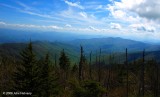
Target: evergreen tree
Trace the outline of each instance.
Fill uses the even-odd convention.
[[[57,54],[55,54],[55,56],[54,60],[55,60],[54,64],[57,69]]]
[[[78,78],[78,65],[75,63],[72,68],[71,71],[71,76],[72,78],[77,80]]]
[[[27,47],[22,51],[21,55],[22,59],[22,63],[18,65],[20,66],[17,67],[17,71],[14,74],[13,78],[14,78],[15,85],[14,86],[14,91],[25,92],[31,92],[32,94],[32,96],[37,97],[38,97],[38,90],[40,85],[39,82],[38,67],[36,63],[37,63],[35,55],[33,52],[32,45],[31,41],[28,45],[28,47]]]
[[[76,63],[75,63],[73,67],[72,68],[72,72],[75,73],[78,69],[78,67]]]
[[[49,97],[50,93],[49,90],[50,92],[50,86],[49,88],[50,84],[49,73],[49,66],[50,62],[49,58],[49,54],[47,53],[45,58],[43,62],[42,63],[41,76],[42,80],[40,81],[42,81],[41,86],[43,90],[42,92],[44,92],[43,95],[43,97]]]
[[[84,82],[79,85],[76,84],[73,89],[73,97],[102,97],[102,95],[106,93],[106,89],[98,82],[91,80],[87,80],[85,81],[81,81]]]
[[[39,61],[39,65],[41,68],[40,72],[38,73],[41,75],[39,79],[40,81],[40,97],[49,97],[54,95],[55,96],[59,94],[58,89],[59,91],[58,79],[57,74],[56,76],[54,68],[51,64],[49,53],[47,53],[45,57],[46,58],[44,58],[40,60]]]
[[[68,57],[64,51],[64,48],[61,52],[60,58],[59,58],[60,72],[60,76],[59,74],[60,78],[60,83],[64,91],[63,92],[65,95],[65,89],[67,85],[68,75],[69,73],[68,72],[70,64],[70,61]]]
[[[64,48],[61,53],[61,55],[59,59],[59,64],[61,69],[65,71],[69,69],[70,63],[70,61],[68,57],[64,51]]]

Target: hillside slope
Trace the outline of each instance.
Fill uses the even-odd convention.
[[[81,45],[85,46],[83,47],[90,51],[92,50],[93,51],[98,50],[100,48],[105,52],[124,52],[125,48],[128,48],[130,52],[141,51],[144,49],[146,49],[148,51],[155,51],[160,50],[160,45],[155,45],[141,42],[132,40],[119,38],[120,37],[114,38],[111,37],[107,38],[100,38],[84,39],[79,39],[72,41],[71,40],[69,44],[79,47],[77,46]]]
[[[101,38],[97,39],[84,39],[67,42],[64,43],[60,42],[53,42],[39,41],[33,42],[33,48],[38,58],[40,58],[44,57],[45,54],[48,53],[50,54],[52,60],[56,59],[55,58],[55,55],[57,55],[57,60],[63,48],[71,60],[74,65],[75,61],[77,64],[79,60],[80,49],[80,45],[82,45],[84,48],[84,52],[86,56],[87,58],[92,50],[93,58],[95,58],[96,52],[96,51],[99,52],[100,47],[102,50],[102,55],[106,55],[116,53],[116,58],[120,57],[120,60],[124,60],[125,56],[125,48],[128,48],[129,58],[131,61],[135,59],[138,59],[142,57],[142,50],[145,49],[146,49],[146,57],[147,59],[151,59],[156,58],[154,59],[160,60],[160,46],[158,45],[153,45],[135,41],[131,40],[124,39],[118,38]],[[5,44],[0,44],[0,54],[3,58],[3,56],[10,57],[14,57],[18,59],[20,58],[20,53],[27,45],[27,43],[3,43]]]

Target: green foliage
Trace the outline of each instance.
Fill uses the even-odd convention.
[[[16,63],[10,59],[6,58],[7,57],[0,56],[0,94],[1,92],[0,97],[4,97],[2,96],[2,92],[7,91],[11,91],[11,90],[13,86],[13,81],[12,76],[15,71]]]
[[[25,47],[25,50],[21,53],[22,59],[22,63],[18,65],[21,65],[17,67],[17,71],[15,73],[13,77],[14,77],[14,81],[15,83],[14,87],[14,91],[32,92],[32,95],[37,96],[38,96],[39,92],[38,90],[40,85],[40,82],[38,78],[39,78],[39,72],[38,74],[39,69],[36,63],[37,61],[33,52],[32,45],[31,41],[26,49]]]
[[[41,60],[40,59],[38,63],[39,67],[41,67],[39,74],[41,76],[39,77],[40,83],[40,90],[39,94],[43,97],[47,97],[59,95],[59,92],[60,88],[58,82],[58,78],[54,71],[55,71],[54,68],[51,63],[49,53],[47,53],[44,59],[43,57]]]
[[[14,90],[10,90],[13,91],[32,92],[32,96],[37,97],[102,97],[107,95],[107,97],[125,97],[127,92],[126,90],[127,78],[128,77],[128,81],[129,84],[128,89],[129,89],[128,93],[128,97],[137,97],[141,91],[138,91],[142,88],[140,87],[142,76],[141,78],[142,73],[141,71],[142,63],[144,63],[144,85],[145,93],[144,97],[159,97],[159,91],[158,91],[160,83],[159,78],[159,65],[157,61],[153,60],[149,60],[147,56],[150,52],[146,53],[145,62],[142,61],[142,53],[137,52],[136,54],[128,54],[128,67],[126,66],[124,58],[124,54],[121,53],[119,57],[121,57],[119,63],[116,59],[117,55],[115,53],[114,57],[110,56],[110,57],[104,57],[103,62],[100,59],[99,62],[94,60],[95,56],[92,56],[93,60],[90,64],[92,71],[92,80],[91,80],[88,66],[87,62],[87,58],[84,53],[82,45],[81,48],[79,64],[75,64],[71,66],[72,68],[70,69],[70,63],[78,63],[78,61],[73,61],[69,59],[68,49],[62,50],[60,54],[56,59],[59,58],[59,66],[53,67],[54,58],[52,56],[56,54],[51,53],[55,52],[60,49],[55,49],[49,53],[47,53],[45,57],[42,57],[39,61],[34,52],[36,50],[39,55],[43,55],[47,47],[43,51],[41,48],[38,53],[39,48],[43,47],[44,45],[40,43],[33,46],[32,47],[32,43],[28,43],[30,44],[20,53],[20,58],[15,57],[20,60],[20,62],[16,60],[10,59],[10,57],[6,58],[4,56],[0,56],[0,90],[1,92],[5,91],[9,91],[12,86]],[[101,70],[100,77],[101,75],[101,81],[98,82],[98,70]],[[102,68],[97,68],[97,62],[101,65]],[[140,56],[138,61],[135,55]],[[80,75],[81,80],[77,80]],[[135,59],[133,63],[132,61],[133,57]],[[158,51],[153,53],[159,54]],[[129,75],[127,77],[127,70]],[[106,58],[109,60],[105,61],[105,59]],[[13,71],[14,75],[12,77]],[[78,57],[78,55],[75,56]],[[56,44],[59,45],[61,44]],[[13,83],[14,80],[14,85]],[[42,54],[41,51],[42,50]]]
[[[75,89],[72,90],[74,90],[73,95],[75,97],[99,97],[105,93],[106,91],[106,89],[99,83],[95,81],[90,80],[86,80],[88,81],[81,82],[81,85],[76,85]]]
[[[41,88],[39,88],[43,90],[41,90],[42,92],[41,91],[42,96],[49,97],[50,93],[50,85],[49,72],[49,64],[50,66],[49,54],[47,53],[44,59],[43,61],[42,59],[42,62],[40,64],[42,68],[41,69],[40,74],[40,78],[38,79],[41,79]]]
[[[44,56],[49,50],[50,54],[50,58],[52,58],[51,62],[52,61],[54,61],[54,55],[60,53],[62,48],[65,48],[65,51],[68,56],[69,56],[71,64],[75,64],[74,63],[79,61],[79,45],[81,44],[84,46],[86,55],[90,53],[90,51],[93,51],[93,56],[95,56],[95,53],[97,49],[102,48],[102,55],[105,55],[111,52],[117,52],[117,55],[119,55],[121,59],[120,61],[123,61],[124,57],[123,58],[123,53],[119,53],[124,51],[124,47],[126,47],[130,50],[128,51],[133,51],[131,52],[133,53],[129,52],[129,60],[129,61],[133,61],[135,57],[135,59],[137,59],[141,58],[141,55],[139,51],[145,47],[140,47],[140,49],[138,44],[138,46],[133,46],[132,48],[130,42],[126,44],[128,46],[123,45],[117,40],[113,46],[112,44],[113,39],[110,40],[100,39],[99,42],[95,42],[99,40],[95,39],[91,40],[87,40],[79,41],[81,40],[74,41],[70,43],[51,42],[43,42],[41,41],[33,42],[33,50],[38,58],[40,58]],[[16,57],[16,60],[20,60],[21,54],[20,56],[19,51],[23,50],[27,45],[26,43],[7,43],[3,44],[0,44],[0,55],[2,55],[11,58]],[[148,46],[146,48],[147,51],[151,51],[150,52],[146,52],[146,57],[151,58],[153,58],[157,60],[158,62],[160,59],[160,51],[156,50],[153,49],[158,47],[151,47],[154,45],[149,45],[149,46],[151,50],[147,50]],[[127,40],[124,40],[125,44]],[[137,43],[132,43],[133,45]],[[143,46],[143,44],[140,45],[141,46]],[[131,56],[135,56],[133,57],[130,57]],[[134,48],[133,49],[133,50],[130,49]],[[121,50],[118,49],[120,48]],[[59,57],[58,55],[57,57]],[[103,42],[100,42],[101,41]],[[158,48],[159,50],[159,47]],[[86,57],[87,59],[87,56]]]
[[[65,54],[64,49],[61,51],[61,54],[59,60],[59,64],[61,69],[66,71],[67,70],[68,70],[70,65],[70,61],[67,55]]]
[[[72,71],[74,74],[78,69],[78,67],[76,63],[74,66],[73,64]]]

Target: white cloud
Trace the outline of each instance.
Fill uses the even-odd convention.
[[[121,19],[125,17],[126,17],[126,13],[124,11],[120,10],[115,10],[117,11],[112,11],[112,15],[116,18],[120,18]]]
[[[160,0],[122,0],[122,2],[118,4],[122,6],[121,7],[136,13],[141,17],[142,17],[146,18],[150,20],[150,19],[159,20],[160,20],[160,10],[156,10],[159,9],[160,9]]]
[[[93,31],[99,32],[100,30],[92,26],[89,26],[89,29]]]
[[[29,6],[28,6],[25,4],[21,2],[19,2],[17,1],[16,3],[21,6],[26,10],[33,10],[33,8],[32,8]]]
[[[18,4],[24,7],[24,9],[22,8],[15,7],[10,5],[2,4],[0,4],[0,5],[13,9],[17,11],[31,15],[37,16],[41,17],[46,18],[54,19],[54,17],[50,15],[38,13],[39,12],[34,12],[35,10],[33,12],[33,9],[29,7],[28,6],[23,4],[23,3],[18,2]]]
[[[60,18],[64,18],[64,19],[69,22],[66,23],[75,24],[76,24],[80,26],[81,24],[81,26],[84,25],[82,26],[95,25],[99,25],[105,22],[98,20],[97,20],[95,16],[92,14],[90,14],[88,13],[75,10],[73,8],[69,8],[69,9],[62,11],[56,15]]]
[[[0,25],[6,25],[6,23],[4,22],[0,22]]]
[[[112,3],[114,4],[112,6],[110,3],[106,9],[109,11],[110,11],[110,16],[120,21],[127,22],[135,22],[139,21],[139,17],[133,13],[131,12],[129,12],[125,9],[123,9],[121,8],[119,3],[116,3],[116,1]]]
[[[49,15],[41,14],[35,12],[23,10],[19,10],[22,12],[28,14],[37,16],[47,18],[53,18],[53,17]]]
[[[83,18],[87,18],[88,17],[86,13],[84,12],[79,12],[79,15],[83,17]]]
[[[111,26],[110,25],[111,29],[121,29],[122,28],[120,24],[116,23],[112,23],[110,24]]]
[[[84,9],[84,7],[80,5],[80,2],[75,2],[77,3],[70,2],[66,0],[65,1],[65,3],[69,5],[69,6],[76,7],[80,9]]]
[[[51,31],[49,30],[53,31],[51,30],[55,31],[54,30],[61,32],[72,31],[70,32],[74,31],[73,32],[77,31],[82,33],[86,32],[84,33],[88,32],[86,33],[95,32],[103,31],[99,29],[92,26],[90,26],[87,28],[82,28],[78,27],[78,28],[70,26],[72,25],[66,24],[65,27],[63,27],[55,25],[47,25],[49,26],[43,25],[34,25],[30,24],[32,25],[28,24],[13,24],[7,23],[0,21],[0,29],[1,27],[3,28],[7,28],[20,29],[24,29],[22,30],[28,29],[26,30],[30,29],[39,30]]]
[[[129,26],[138,31],[154,32],[156,31],[155,27],[143,24],[132,24]]]
[[[116,1],[112,0],[111,4],[108,4],[107,10],[110,12],[110,17],[112,17],[112,20],[118,22],[119,24],[123,23],[125,29],[128,30],[129,33],[131,29],[130,29],[131,27],[133,31],[144,32],[159,32],[160,30],[159,25],[158,27],[160,20],[160,10],[156,10],[159,9],[160,9],[160,0],[153,0],[155,1],[147,0],[126,0]],[[128,26],[129,25],[131,26]]]
[[[160,0],[122,0],[119,2],[115,1],[114,0],[112,5],[109,4],[108,6],[110,7],[108,7],[111,12],[113,12],[117,10],[125,11],[127,13],[129,12],[132,13],[130,12],[134,13],[143,18],[145,18],[149,20],[156,20],[160,21],[160,10],[156,10],[159,9],[160,9]]]
[[[60,30],[58,29],[63,29],[63,28],[58,26],[52,25],[50,26],[43,26],[47,28],[55,29]]]
[[[104,7],[102,5],[98,5],[96,9],[102,9]]]
[[[137,29],[144,26],[146,30],[146,31],[151,32],[153,32],[154,29],[155,31],[154,27],[149,26],[146,24],[147,25],[139,24],[130,25],[130,27],[135,29],[137,31],[134,31],[126,29],[122,29],[118,31],[117,31],[113,29],[105,29],[97,27],[95,28],[94,26],[90,26],[86,28],[86,27],[63,27],[55,25],[47,25],[49,26],[43,25],[37,25],[21,24],[14,24],[6,23],[2,21],[0,21],[0,29],[1,27],[4,28],[10,28],[24,30],[29,30],[33,29],[36,30],[49,31],[66,32],[74,32],[93,35],[93,34],[97,35],[101,35],[113,37],[119,37],[133,39],[142,40],[140,41],[152,40],[156,42],[156,41],[160,41],[159,37],[160,35],[160,33],[155,32],[153,33],[138,33],[143,31],[140,31]],[[116,28],[120,28],[120,27],[116,25],[118,25],[118,23],[112,23],[112,24],[117,26],[118,27],[113,27]],[[67,25],[69,26],[69,24]]]
[[[67,27],[71,28],[72,26],[70,24],[66,24],[65,27]]]
[[[13,6],[1,3],[0,4],[1,6],[8,7],[9,8],[18,10],[18,8]]]
[[[11,28],[24,29],[28,29],[26,28],[31,29],[29,28],[34,29],[50,29],[57,30],[61,30],[64,28],[54,25],[45,26],[41,25],[43,26],[39,25],[34,25],[30,24],[32,25],[28,24],[13,24],[2,22],[0,22],[0,27]]]

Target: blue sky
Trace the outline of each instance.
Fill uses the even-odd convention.
[[[0,0],[0,28],[10,28],[20,30],[35,30],[40,31],[38,30],[46,31],[67,32],[87,34],[92,34],[99,35],[120,37],[140,40],[145,41],[151,41],[155,42],[160,41],[160,10],[156,10],[160,8],[160,1],[158,0],[101,0]]]

